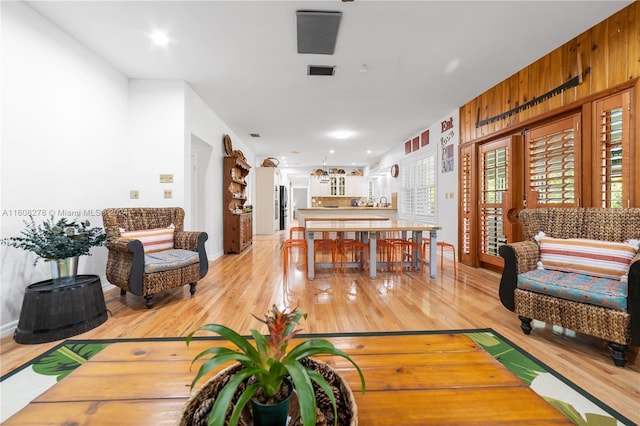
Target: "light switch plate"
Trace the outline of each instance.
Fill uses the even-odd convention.
[[[173,183],[173,174],[160,174],[160,183]]]
[[[165,190],[163,191],[164,193],[164,197],[165,199],[170,198],[172,198],[172,190]]]
[[[130,199],[139,199],[139,191],[137,190],[130,190]]]

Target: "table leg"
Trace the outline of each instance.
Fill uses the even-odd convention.
[[[431,230],[430,233],[430,278],[436,278],[437,274],[437,263],[436,259],[437,255],[437,233],[435,230]]]
[[[414,247],[412,255],[412,267],[416,269],[421,271],[425,266],[424,261],[421,257],[421,251]],[[412,231],[412,241],[417,242],[422,242],[422,231],[418,230],[419,231]]]
[[[375,280],[377,271],[376,250],[377,232],[368,232],[370,252],[369,259],[369,264],[370,278]],[[364,234],[367,235],[367,233]]]
[[[314,231],[307,231],[307,251],[308,279],[310,280],[314,280],[315,269],[314,254]]]

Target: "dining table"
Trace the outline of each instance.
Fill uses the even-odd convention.
[[[392,232],[400,232],[403,238],[407,238],[410,232],[412,240],[422,243],[423,239],[423,232],[429,232],[429,256],[428,263],[431,278],[435,278],[437,274],[437,231],[443,229],[438,224],[407,220],[306,220],[305,228],[307,244],[310,249],[307,251],[308,261],[308,280],[315,280],[315,271],[314,240],[317,233],[332,232],[338,234],[354,232],[357,239],[369,244],[369,275],[371,279],[376,279],[377,273],[376,246],[379,235]],[[412,257],[414,264],[417,268],[423,268],[426,259],[422,259],[422,253],[417,249]]]

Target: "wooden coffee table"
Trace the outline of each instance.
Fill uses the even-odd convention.
[[[318,357],[335,367],[351,386],[358,406],[358,418],[361,425],[406,425],[485,424],[568,425],[572,423],[468,337],[462,334],[343,335],[329,338],[335,345],[349,354],[363,370],[366,380],[367,392],[360,393],[358,375],[349,362],[339,357]],[[196,340],[187,348],[183,340],[137,341],[119,341],[110,345],[6,421],[6,425],[78,424],[105,425],[145,425],[176,424],[190,395],[189,386],[199,365],[189,368],[195,354],[212,345],[212,341]]]

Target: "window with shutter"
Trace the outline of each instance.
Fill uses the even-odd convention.
[[[579,125],[580,115],[576,114],[569,117],[531,129],[527,133],[526,163],[527,195],[527,206],[531,208],[540,207],[567,207],[579,205],[580,191],[580,148],[581,138],[579,132]]]
[[[436,159],[434,154],[415,161],[405,163],[401,169],[401,183],[403,196],[401,205],[403,214],[419,217],[434,217],[436,213]]]
[[[460,192],[461,206],[461,252],[462,256],[471,254],[472,223],[472,208],[473,204],[471,200],[473,196],[472,181],[472,150],[468,146],[463,148],[461,154]]]
[[[630,94],[628,91],[596,102],[597,147],[596,151],[597,159],[597,164],[599,171],[596,175],[598,180],[595,204],[610,208],[621,208],[628,204],[629,197],[628,190],[629,185],[628,176],[630,168],[629,141],[629,110]]]

